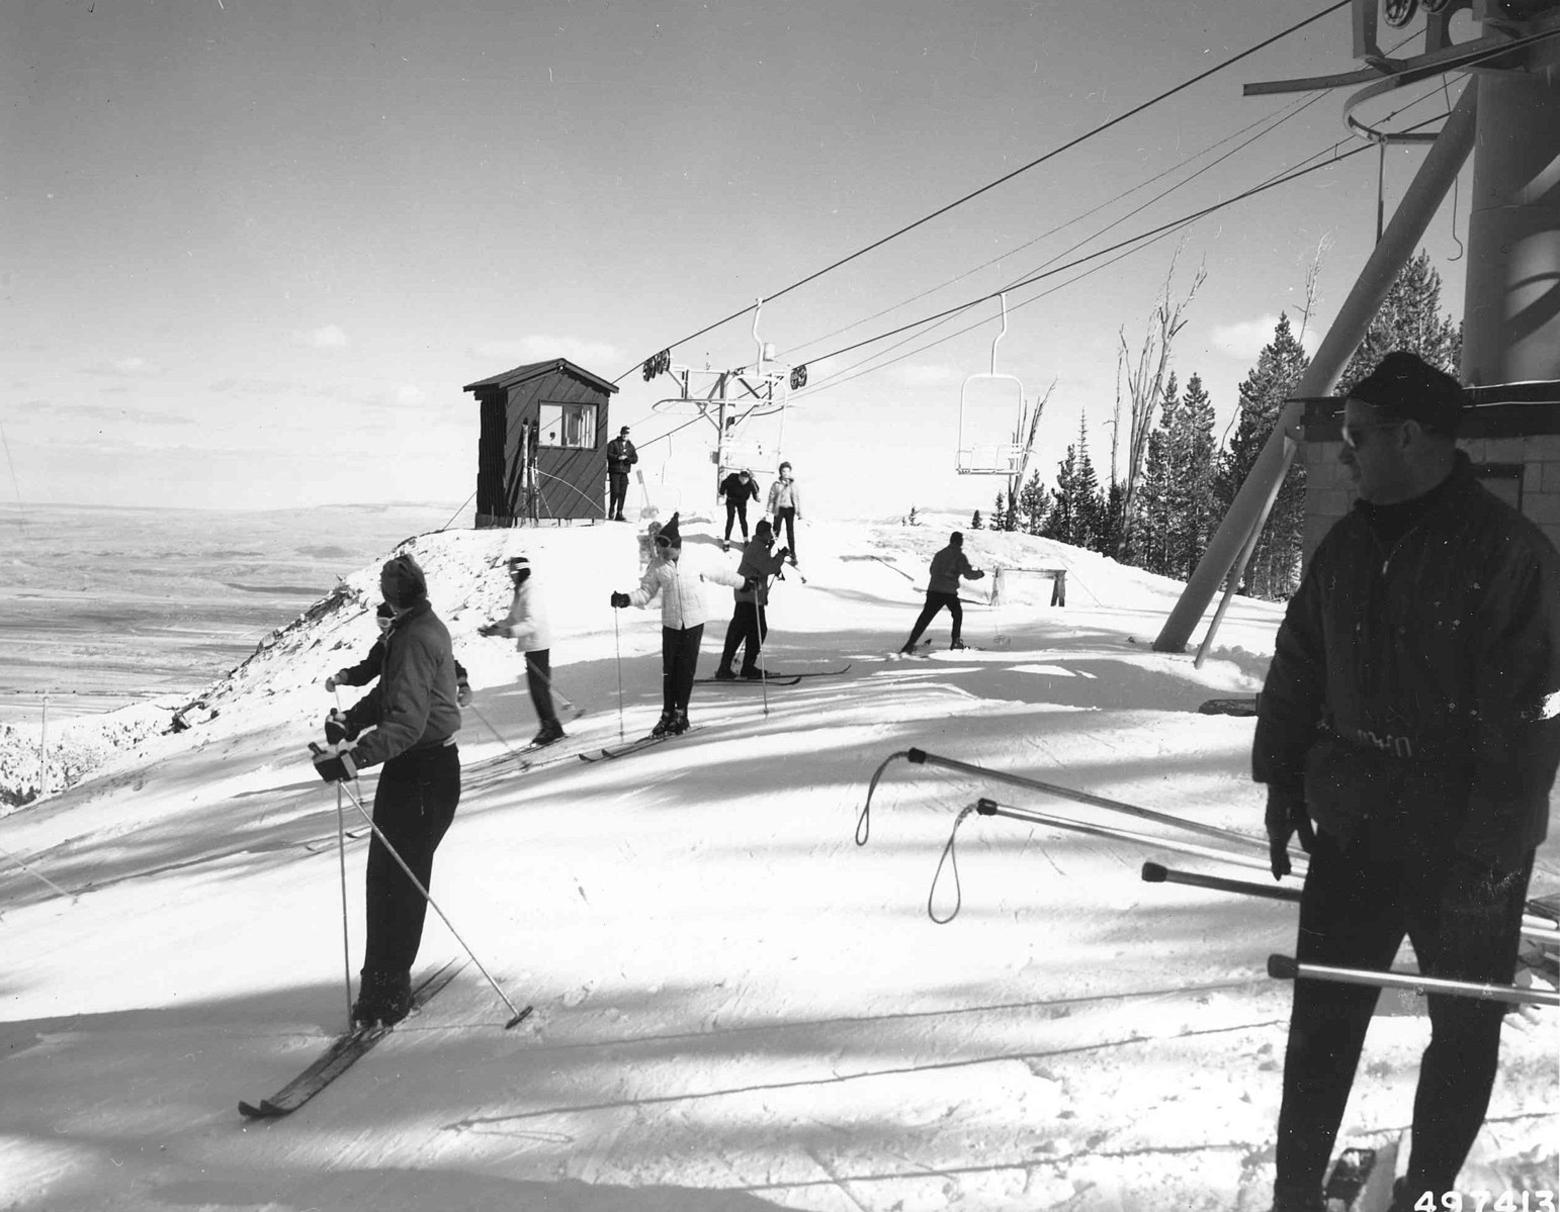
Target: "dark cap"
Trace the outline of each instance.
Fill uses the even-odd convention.
[[[655,538],[656,545],[664,547],[681,546],[681,540],[679,526],[679,513],[674,513],[671,517],[658,531]]]
[[[620,434],[626,434],[630,432],[629,426],[621,426]]]
[[[397,609],[404,609],[427,597],[427,587],[425,575],[415,559],[406,552],[392,558],[383,565],[380,580],[380,586],[384,599]]]
[[[1348,397],[1377,408],[1397,418],[1415,420],[1427,429],[1453,436],[1457,434],[1467,397],[1461,385],[1450,375],[1429,365],[1417,355],[1406,351],[1395,351],[1387,354],[1370,374],[1348,392]]]

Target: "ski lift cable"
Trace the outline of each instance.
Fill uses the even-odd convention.
[[[868,316],[801,343],[798,348],[802,350],[872,321],[957,283],[1119,202],[1188,166],[1228,143],[1260,127],[1265,128],[1197,171],[1163,190],[1147,203],[1137,207],[1037,266],[1041,268],[1078,248],[1195,179],[1233,154],[1275,131],[1282,125],[1331,94],[1330,89],[1320,89],[1291,102],[1280,111],[1266,114],[1181,160],[1175,164],[1096,205],[976,266]],[[1417,36],[1411,33],[1385,51],[1390,56]],[[1382,120],[1390,121],[1401,109]],[[798,355],[797,361],[809,360]],[[1445,90],[1444,78],[1439,87]]]
[[[802,342],[798,349],[802,350],[870,322],[955,284],[1075,225],[1188,166],[1204,156],[1257,127],[1271,123],[1266,135],[1326,95],[1319,92],[1290,103],[1291,112],[1275,118],[1275,114],[1267,114],[1183,159],[1177,163],[1033,237],[1020,243],[973,267],[872,314],[846,324],[829,332]],[[1202,169],[1155,196],[1157,200],[1195,179]],[[796,361],[807,361],[798,354]],[[1066,255],[1070,248],[1056,256]],[[1248,146],[1252,140],[1240,146]]]
[[[1008,291],[1031,285],[1105,255],[1192,224],[1220,210],[1324,168],[1330,167],[1371,148],[1366,144],[1324,162],[1286,172],[1228,198],[1141,232],[1064,264],[1010,283],[1002,289]],[[843,355],[885,339],[951,317],[996,297],[1003,291],[995,291],[910,322],[812,359],[816,362]],[[1410,130],[1441,120],[1438,115],[1418,124]],[[830,385],[826,378],[808,392]],[[1035,296],[1018,303],[1015,308],[1034,301]]]
[[[1339,10],[1350,6],[1355,0],[1336,0],[1318,12],[1194,75],[1186,80],[1061,144],[1035,159],[898,229],[778,290],[766,293],[763,297],[769,301],[779,298],[973,200],[1094,137],[1201,82]],[[747,313],[753,307],[744,307],[664,347],[669,349],[705,334]],[[641,363],[637,363],[613,379],[615,384],[640,368]]]

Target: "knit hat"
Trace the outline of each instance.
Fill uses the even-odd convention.
[[[1463,388],[1452,376],[1431,366],[1415,354],[1405,351],[1394,351],[1387,354],[1370,374],[1347,393],[1348,397],[1377,408],[1397,418],[1417,421],[1427,429],[1454,436],[1458,432],[1462,411],[1467,401]]]
[[[388,603],[397,609],[404,609],[427,597],[426,579],[422,569],[410,554],[402,553],[387,561],[382,568],[380,579],[381,592]]]
[[[678,523],[679,513],[674,513],[671,517],[660,529],[655,538],[656,545],[665,546],[681,546],[681,538]]]
[[[768,536],[772,536],[772,526],[770,522],[767,518],[762,518],[756,523],[754,532],[756,537],[761,540]]]

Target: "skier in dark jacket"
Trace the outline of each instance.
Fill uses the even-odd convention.
[[[626,500],[629,473],[638,460],[637,452],[629,437],[629,426],[623,426],[617,438],[608,443],[606,456],[609,484],[609,502],[607,517],[612,520],[625,521],[623,510]]]
[[[429,890],[434,853],[452,821],[462,789],[455,735],[461,724],[454,660],[448,631],[429,604],[424,573],[413,557],[402,553],[383,565],[379,588],[396,613],[385,639],[384,661],[378,685],[344,713],[332,712],[325,728],[328,742],[351,741],[345,775],[384,762],[374,797],[373,820],[378,828],[370,846],[366,877],[366,942],[359,997],[352,1010],[353,1022],[393,1024],[411,1009],[410,971],[419,949],[427,902],[385,846],[386,840],[424,887]]]
[[[382,602],[376,611],[376,622],[380,634],[362,661],[350,667],[344,667],[325,679],[326,692],[334,692],[339,686],[362,687],[380,677],[385,653],[386,639],[396,612],[389,603]],[[457,702],[462,707],[470,705],[472,694],[466,670],[457,659],[455,665],[457,680]]]
[[[734,590],[733,616],[727,630],[721,661],[714,675],[717,680],[735,680],[738,675],[732,671],[731,664],[739,644],[745,643],[741,678],[757,681],[765,676],[758,663],[762,645],[767,636],[767,609],[770,580],[783,570],[789,552],[783,548],[777,553],[770,552],[775,539],[768,519],[761,519],[756,524],[752,541],[745,550],[737,571],[744,583]]]
[[[744,544],[750,539],[746,514],[748,500],[759,500],[759,488],[750,471],[744,468],[725,477],[719,485],[717,496],[725,500],[726,518],[722,549],[728,550],[734,521],[739,521]]]
[[[966,648],[961,639],[962,608],[958,595],[960,577],[974,580],[984,578],[984,572],[971,566],[963,551],[963,536],[961,532],[952,532],[948,545],[935,554],[930,564],[928,589],[924,606],[900,652],[906,654],[913,654],[918,640],[938,611],[945,607],[949,610],[952,622],[950,650]]]
[[[1454,442],[1465,394],[1455,380],[1406,353],[1391,353],[1346,399],[1341,456],[1360,498],[1322,540],[1286,613],[1262,694],[1253,751],[1254,777],[1267,785],[1267,823],[1275,877],[1289,873],[1288,841],[1316,826],[1300,909],[1297,959],[1314,964],[1386,970],[1407,932],[1425,974],[1484,983],[1510,983],[1514,975],[1521,918],[1536,847],[1546,834],[1550,792],[1560,753],[1560,558],[1539,528],[1484,489]],[[1274,1212],[1320,1212],[1324,1174],[1379,991],[1374,987],[1302,979],[1295,984],[1278,1130]],[[1428,1193],[1440,1208],[1482,1124],[1497,1070],[1502,1003],[1430,994],[1431,1041],[1423,1057],[1413,1115],[1411,1159],[1392,1208],[1405,1212]]]

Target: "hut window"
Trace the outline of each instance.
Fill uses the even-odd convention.
[[[593,449],[595,444],[597,405],[576,403],[541,403],[539,407],[538,426],[540,446],[579,449]]]

